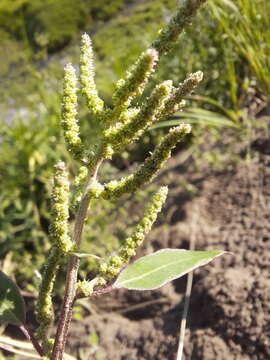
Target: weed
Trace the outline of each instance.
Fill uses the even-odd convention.
[[[93,206],[100,198],[109,202],[118,200],[125,194],[133,194],[143,185],[151,181],[170,156],[172,150],[191,130],[191,125],[183,123],[171,129],[141,166],[131,174],[118,180],[100,183],[98,179],[100,167],[116,153],[121,153],[129,143],[136,141],[154,123],[164,120],[184,107],[183,99],[202,81],[202,72],[190,73],[184,82],[175,87],[170,79],[159,83],[152,90],[148,98],[138,101],[146,85],[158,66],[160,58],[171,50],[178,37],[200,7],[207,0],[185,0],[180,5],[178,10],[158,36],[149,49],[143,52],[124,78],[118,80],[112,99],[113,108],[108,108],[100,97],[95,81],[93,52],[90,37],[86,34],[82,35],[80,66],[80,90],[86,101],[88,109],[95,121],[99,123],[99,134],[90,146],[82,137],[78,116],[78,81],[75,69],[71,64],[66,64],[65,71],[61,118],[61,124],[68,152],[80,166],[71,191],[68,170],[64,161],[60,160],[55,164],[51,200],[51,222],[49,228],[51,246],[42,271],[42,277],[36,305],[37,320],[39,325],[35,335],[30,331],[26,323],[25,305],[16,285],[4,273],[0,271],[0,319],[18,326],[32,343],[36,351],[43,359],[60,360],[68,357],[64,353],[75,300],[100,295],[120,288],[142,290],[155,289],[205,264],[224,253],[220,250],[204,251],[188,251],[176,249],[164,249],[140,258],[132,264],[126,267],[149,232],[167,197],[168,188],[163,186],[152,196],[140,221],[124,240],[122,245],[107,258],[99,259],[97,255],[85,252],[81,246],[83,229],[90,210],[94,210]],[[58,269],[63,266],[62,258],[68,260],[63,300],[59,316],[55,338],[50,338],[50,329],[54,318],[53,301],[52,296]],[[80,258],[98,258],[99,264],[94,278],[77,281]],[[69,220],[72,213],[75,217],[74,226],[70,227]],[[32,139],[26,145],[32,146]],[[29,351],[29,357],[34,356]]]

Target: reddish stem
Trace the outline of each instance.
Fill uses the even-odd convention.
[[[92,295],[91,293],[91,296],[97,296],[107,293],[111,292],[115,290],[119,290],[118,289],[113,287],[114,286],[107,286],[107,287],[94,291]]]
[[[43,350],[38,341],[35,337],[31,330],[26,327],[26,325],[22,325],[21,327],[20,325],[20,329],[28,340],[32,342],[33,346],[37,352],[40,356],[44,356],[44,354]]]

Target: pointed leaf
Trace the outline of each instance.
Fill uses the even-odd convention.
[[[21,325],[25,323],[25,306],[24,301],[22,297],[16,284],[6,275],[0,270],[0,321],[4,321],[16,325]]]
[[[125,268],[120,274],[113,286],[116,288],[123,288],[139,290],[149,290],[158,288],[170,281],[180,277],[197,268],[208,263],[216,257],[217,257],[225,253],[221,250],[201,251],[194,251],[175,249],[164,249],[143,257],[134,262],[133,264]]]

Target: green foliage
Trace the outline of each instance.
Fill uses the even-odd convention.
[[[191,107],[185,111],[180,112],[178,116],[171,117],[171,120],[162,121],[152,126],[152,130],[167,127],[176,126],[180,124],[184,121],[193,124],[203,124],[209,128],[214,127],[227,127],[238,128],[237,124],[227,116],[225,116],[217,112],[202,109],[202,108]]]
[[[255,117],[266,104],[269,98],[269,58],[270,39],[269,32],[269,1],[265,0],[245,1],[238,0],[230,1],[231,0],[209,1],[210,6],[206,6],[193,21],[193,26],[187,30],[180,43],[170,55],[170,59],[163,58],[164,66],[160,72],[158,78],[169,76],[175,79],[183,77],[186,64],[190,72],[201,68],[204,72],[206,78],[200,86],[200,91],[204,96],[192,96],[188,99],[191,108],[177,114],[166,122],[156,124],[153,129],[176,125],[182,121],[186,121],[194,124],[194,134],[199,135],[206,127],[209,134],[208,143],[210,147],[202,158],[201,153],[201,137],[195,135],[193,139],[194,147],[193,157],[199,169],[205,160],[212,169],[219,170],[226,168],[229,163],[233,164],[240,161],[241,157],[236,150],[238,142],[246,138],[247,144],[251,139],[252,129],[257,128],[263,125]],[[234,128],[233,132],[230,128]]]
[[[134,2],[131,0],[118,0],[114,1],[102,0],[95,1],[81,0],[76,1],[70,0],[2,0],[0,6],[0,34],[2,35],[0,41],[0,47],[11,50],[0,68],[0,74],[7,74],[12,64],[19,64],[21,60],[27,61],[31,59],[47,56],[47,52],[55,52],[67,44],[81,30],[86,29],[90,30],[115,16],[118,11],[122,9],[125,5]]]
[[[116,16],[122,8],[126,5],[131,5],[137,1],[133,0],[113,0],[115,1],[107,0],[92,0],[91,3],[91,14],[93,19],[97,20],[102,23]]]
[[[230,89],[232,79],[228,76],[230,64],[233,62],[233,66],[238,70],[239,62],[238,55],[234,53],[234,49],[224,47],[222,40],[224,32],[219,27],[211,15],[209,7],[205,6],[192,23],[192,27],[187,27],[186,32],[182,35],[181,40],[169,54],[163,58],[161,67],[158,74],[158,78],[165,78],[169,76],[175,82],[184,79],[187,73],[195,72],[201,69],[204,73],[204,80],[200,87],[200,92],[205,96],[210,97],[220,102],[225,106],[231,106],[232,101],[230,92],[223,89]],[[241,88],[241,81],[239,81],[239,88]]]
[[[6,32],[2,29],[0,29],[0,51],[4,60],[0,62],[0,75],[8,73],[10,64],[25,61],[26,57],[24,53],[23,46],[19,41],[12,39],[11,35]]]
[[[122,74],[124,70],[153,39],[155,33],[162,25],[164,21],[170,14],[175,5],[175,0],[157,0],[140,3],[121,0],[116,1],[100,0],[90,1],[80,0],[78,4],[71,1],[65,0],[65,6],[61,6],[62,1],[58,0],[17,1],[3,0],[1,4],[0,13],[3,34],[0,41],[0,47],[7,49],[5,59],[0,65],[5,73],[9,66],[9,61],[18,63],[29,56],[23,52],[32,47],[33,41],[29,37],[40,39],[41,43],[45,41],[43,48],[52,46],[48,39],[53,38],[58,44],[55,49],[65,44],[72,31],[65,28],[70,26],[76,35],[79,29],[95,30],[94,39],[95,48],[98,58],[97,67],[99,74],[98,84],[107,103],[116,77]],[[269,76],[269,16],[269,4],[268,0],[244,1],[240,0],[230,1],[210,1],[210,6],[206,6],[182,36],[181,43],[178,43],[168,58],[165,57],[158,77],[164,79],[169,76],[175,81],[184,78],[187,72],[193,72],[203,68],[206,76],[202,88],[205,95],[219,100],[223,105],[236,108],[242,106],[244,96],[239,104],[239,93],[246,94],[251,82],[251,76],[254,74],[258,80],[258,85],[266,95],[268,92],[267,87]],[[126,5],[133,5],[124,12],[119,12]],[[24,11],[24,20],[19,16],[22,7]],[[104,25],[98,29],[99,21],[105,21]],[[76,24],[79,16],[84,25]],[[14,25],[16,29],[16,38],[12,31]],[[69,14],[73,14],[73,20],[69,19]],[[25,28],[30,30],[23,32],[23,23]],[[59,36],[54,34],[59,28]],[[67,15],[63,14],[66,8]],[[54,12],[47,10],[53,8]],[[67,35],[61,33],[67,31]],[[27,17],[28,11],[31,16]],[[5,22],[9,24],[4,26]]]
[[[24,20],[23,8],[29,3],[29,0],[2,0],[0,6],[0,15],[1,27],[8,33],[12,34],[17,35],[17,37],[22,39],[24,35],[23,33],[24,25],[25,25]]]
[[[25,305],[22,297],[15,283],[7,276],[0,270],[0,321],[4,321],[16,325],[21,325],[25,323]]]
[[[270,3],[266,0],[239,0],[235,1],[227,0],[209,1],[210,8],[219,26],[219,32],[225,31],[226,36],[223,37],[225,43],[232,42],[234,48],[234,52],[239,54],[243,58],[247,64],[248,69],[256,78],[258,82],[257,86],[261,89],[262,92],[270,98],[270,20],[269,16],[270,12]]]
[[[27,32],[29,40],[33,46],[46,47],[48,51],[52,51],[66,44],[74,35],[78,30],[85,27],[88,20],[87,17],[90,9],[89,8],[88,1],[82,0],[75,1],[76,3],[70,0],[36,0],[34,1],[30,1],[28,6],[26,9]]]
[[[219,250],[203,251],[189,251],[177,249],[163,249],[152,254],[142,257],[124,269],[119,276],[113,285],[116,288],[123,288],[135,290],[151,290],[156,289],[167,283],[184,275],[191,271],[196,269],[201,266],[205,265],[220,255],[224,254],[224,252]]]
[[[270,46],[269,25],[269,1],[265,0],[233,0],[215,0],[209,2],[192,22],[192,27],[188,28],[181,41],[170,54],[170,59],[163,58],[164,65],[159,73],[162,78],[169,75],[174,81],[180,78],[187,72],[192,72],[202,69],[205,75],[205,80],[201,86],[204,95],[216,100],[223,106],[236,110],[242,107],[248,96],[250,85],[254,86],[253,76],[256,80],[255,88],[259,89],[264,95],[269,96],[269,50]]]
[[[69,158],[62,141],[59,141],[58,114],[54,108],[54,103],[49,101],[41,103],[39,108],[42,119],[38,119],[38,115],[33,111],[25,110],[21,112],[21,119],[15,118],[10,124],[4,123],[1,130],[0,163],[0,220],[1,224],[0,237],[0,257],[3,258],[9,252],[13,253],[15,272],[31,278],[35,269],[44,261],[44,253],[48,248],[48,225],[50,220],[49,199],[51,188],[50,178],[52,173],[51,168],[58,158],[57,154],[62,154],[63,158]],[[25,261],[20,261],[22,255]]]
[[[143,3],[134,4],[132,11],[120,14],[113,19],[96,33],[93,38],[97,56],[102,62],[97,61],[97,71],[100,75],[97,83],[107,101],[110,101],[108,95],[113,89],[113,84],[117,76],[122,76],[125,70],[150,43],[154,38],[157,32],[164,25],[164,17],[170,16],[171,12],[175,7],[175,0],[154,0]]]

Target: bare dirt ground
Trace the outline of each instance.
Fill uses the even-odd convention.
[[[178,180],[182,175],[182,168],[175,167],[171,183],[172,195],[165,211],[173,209],[170,219],[170,227],[159,226],[151,235],[143,251],[148,252],[164,247],[188,248],[191,237],[196,241],[196,249],[225,249],[230,253],[196,272],[194,277],[185,346],[185,359],[200,360],[263,360],[270,359],[270,238],[270,136],[262,130],[251,143],[252,161],[241,160],[236,167],[229,167],[222,172],[208,175],[194,174],[184,174],[200,189],[195,197],[188,196],[178,185]],[[179,328],[184,296],[186,279],[179,279],[154,292],[135,292],[119,291],[95,299],[92,309],[92,315],[84,319],[80,326],[74,324],[69,346],[72,351],[80,349],[83,359],[134,360],[174,360],[176,355]],[[88,335],[92,333],[98,334],[99,344],[96,352],[89,345]]]

